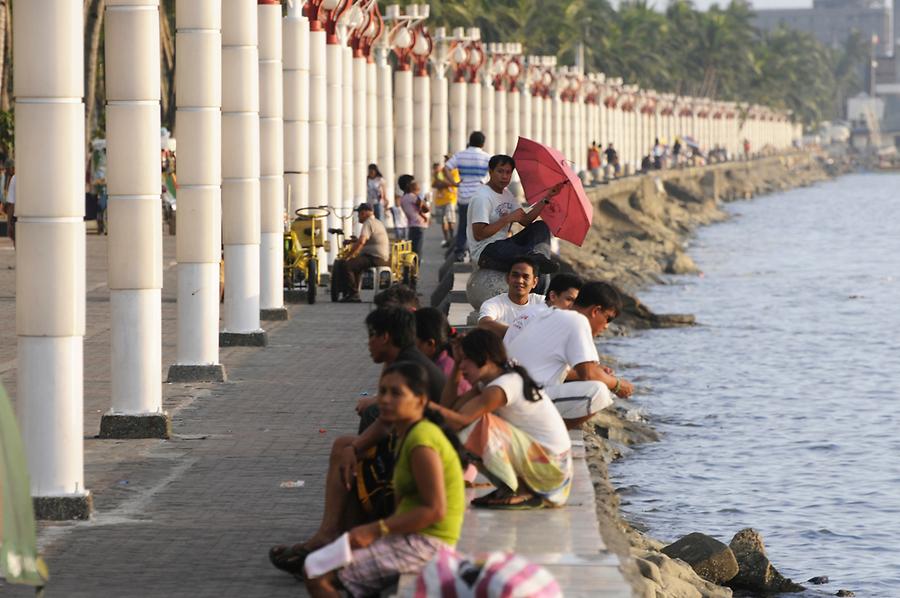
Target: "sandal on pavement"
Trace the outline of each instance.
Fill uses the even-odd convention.
[[[271,548],[269,552],[269,558],[272,564],[277,568],[292,574],[296,576],[303,575],[303,569],[306,557],[313,551],[306,548],[301,544],[296,544],[292,546],[284,545],[278,545]]]
[[[530,493],[524,494],[515,494],[498,489],[484,496],[471,500],[471,506],[479,508],[502,510],[530,510],[543,508],[544,504],[543,499],[539,496]]]

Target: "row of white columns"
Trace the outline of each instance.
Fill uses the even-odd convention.
[[[370,2],[364,24],[343,22],[328,0],[310,0],[305,16],[296,2],[284,17],[278,0],[176,0],[176,129],[178,140],[179,222],[177,239],[178,343],[170,379],[224,380],[219,342],[264,343],[260,312],[284,313],[280,250],[286,215],[301,207],[327,204],[333,209],[329,227],[343,226],[349,234],[352,207],[366,197],[365,168],[376,162],[392,188],[397,174],[413,173],[428,190],[432,162],[465,147],[470,131],[484,131],[491,151],[511,154],[520,135],[557,146],[580,168],[590,141],[622,143],[622,155],[636,161],[656,136],[695,135],[702,143],[737,150],[744,136],[755,146],[787,147],[798,133],[795,127],[767,110],[755,109],[741,126],[732,106],[708,105],[666,112],[614,87],[592,91],[562,85],[576,73],[535,70],[508,78],[483,67],[484,51],[463,65],[433,62],[431,72],[421,46],[394,71],[386,42],[371,50],[382,22]],[[18,403],[35,498],[71,499],[80,515],[89,507],[89,493],[84,489],[82,446],[83,390],[83,339],[85,328],[85,243],[83,225],[84,108],[83,103],[83,18],[81,0],[33,0],[18,4],[14,13],[16,128],[19,235],[17,270],[45,275],[17,277]],[[111,405],[100,432],[115,437],[137,421],[165,436],[169,427],[161,405],[161,306],[162,264],[159,151],[160,97],[159,0],[108,0],[106,10],[107,126],[109,209],[109,272],[112,370]],[[225,297],[221,337],[219,331],[219,264],[224,243]]]

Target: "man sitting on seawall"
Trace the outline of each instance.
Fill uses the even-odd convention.
[[[379,220],[375,218],[372,206],[366,203],[362,203],[357,207],[358,221],[362,226],[358,237],[352,246],[350,254],[346,260],[335,260],[333,268],[333,277],[343,295],[340,302],[361,302],[359,292],[362,272],[370,267],[390,265],[390,245],[388,235],[385,227]]]
[[[488,330],[503,338],[509,326],[519,316],[533,308],[544,303],[544,295],[537,294],[532,292],[538,283],[539,275],[535,261],[531,257],[521,256],[513,261],[507,273],[508,292],[491,298],[482,303],[479,313],[478,327]]]
[[[535,315],[552,308],[567,310],[571,309],[584,283],[580,277],[569,273],[559,273],[552,278],[548,286],[545,301],[520,312],[510,324],[503,338],[505,344],[509,344]]]
[[[498,336],[484,329],[475,329],[455,345],[456,364],[438,411],[442,414],[450,427],[458,431],[465,450],[476,458],[475,465],[498,489],[471,502],[472,506],[499,509],[522,509],[565,505],[570,492],[573,472],[570,439],[564,423],[557,410],[524,368],[509,362],[502,342]],[[474,387],[460,396],[457,392],[457,385],[461,375]]]
[[[613,286],[603,282],[588,282],[581,288],[571,310],[547,309],[534,314],[527,323],[506,345],[509,356],[526,368],[551,398],[570,429],[577,428],[595,414],[611,404],[610,391],[622,398],[628,398],[633,393],[633,386],[626,380],[616,377],[611,370],[600,365],[594,337],[600,335],[620,312],[622,305],[621,297]]]
[[[445,427],[439,415],[429,409],[427,372],[419,365],[407,362],[396,362],[385,369],[381,377],[377,395],[381,421],[400,440],[392,479],[397,506],[389,515],[372,522],[354,526],[348,531],[353,560],[337,572],[306,580],[306,588],[314,598],[340,596],[338,588],[344,588],[352,597],[376,596],[396,583],[401,575],[418,573],[442,547],[454,547],[459,538],[465,512],[465,494],[458,440],[453,432]]]
[[[271,562],[278,568],[296,575],[302,572],[303,563],[308,553],[327,544],[355,525],[388,516],[394,508],[393,495],[389,486],[393,470],[396,438],[390,435],[390,425],[380,419],[376,400],[367,397],[359,400],[357,410],[361,417],[360,428],[358,436],[340,436],[333,442],[325,483],[324,510],[319,528],[307,541],[292,546],[280,545],[273,547],[269,554]],[[427,397],[432,404],[437,405],[441,399],[445,377],[439,368],[416,348],[416,328],[414,313],[401,307],[384,307],[370,312],[365,320],[368,333],[368,348],[373,361],[387,367],[400,362],[416,363],[426,371]]]
[[[551,233],[545,222],[536,220],[549,202],[561,190],[563,182],[548,190],[546,197],[526,212],[508,189],[515,166],[513,158],[506,155],[494,155],[489,162],[489,180],[476,191],[471,201],[467,234],[469,251],[473,262],[484,268],[508,272],[512,262],[522,255],[527,255],[533,259],[542,273],[548,274],[556,271],[559,267],[551,259],[550,239]],[[524,228],[513,236],[507,236],[513,223],[521,224]]]

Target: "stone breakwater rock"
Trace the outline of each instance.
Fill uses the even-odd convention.
[[[736,589],[765,593],[798,592],[805,591],[804,587],[781,575],[770,562],[767,556],[761,535],[750,527],[737,533],[730,542],[730,547],[736,558],[739,566],[739,573],[728,582],[729,586]]]
[[[698,532],[694,532],[663,548],[661,552],[671,558],[679,559],[689,564],[700,577],[716,584],[722,584],[732,579],[738,574],[739,568],[734,554],[728,546],[712,537]]]
[[[839,597],[854,597],[855,593],[849,590],[844,589],[840,589],[835,595]]]
[[[644,596],[654,598],[731,598],[733,592],[728,588],[717,585],[702,578],[688,565],[658,552],[642,550],[633,550],[632,555],[640,573],[644,578]]]
[[[471,274],[467,282],[466,288],[467,298],[469,302],[475,310],[479,310],[483,302],[495,296],[508,292],[508,284],[506,280],[506,274],[502,272],[488,269],[476,268]]]

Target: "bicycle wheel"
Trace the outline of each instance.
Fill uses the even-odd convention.
[[[318,285],[318,264],[316,259],[310,259],[308,263],[307,297],[308,304],[315,305]]]

